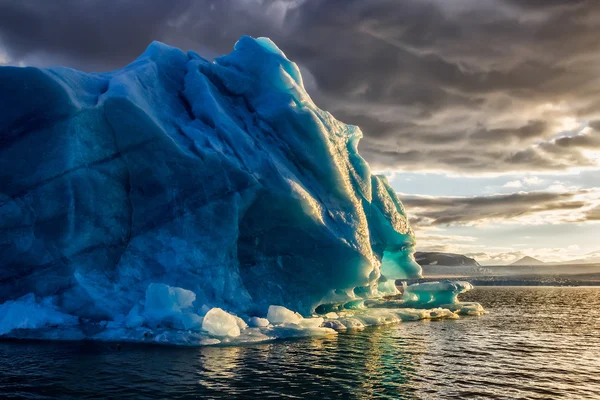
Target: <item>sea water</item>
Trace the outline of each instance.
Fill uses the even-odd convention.
[[[346,331],[334,336],[276,341],[251,345],[186,348],[122,343],[6,341],[0,342],[0,397],[15,398],[190,398],[316,398],[383,399],[498,398],[505,399],[600,398],[600,287],[477,287],[460,298],[481,303],[490,313],[479,317],[463,317],[459,319],[418,321]]]

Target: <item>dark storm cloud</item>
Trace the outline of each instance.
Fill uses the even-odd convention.
[[[7,50],[11,58],[18,61],[30,57],[43,64],[51,64],[64,61],[70,66],[90,70],[115,68],[130,62],[145,49],[153,39],[161,36],[167,18],[187,8],[188,1],[171,2],[131,0],[83,1],[55,0],[51,1],[13,0],[0,0],[0,42]]]
[[[484,128],[470,136],[472,140],[480,142],[491,142],[502,140],[540,138],[544,136],[544,134],[548,134],[548,126],[546,122],[537,120],[529,121],[524,125],[516,128],[510,129],[505,128],[487,129]]]
[[[589,121],[589,126],[593,129],[599,132],[600,132],[600,120]]]
[[[507,220],[549,211],[578,210],[590,205],[587,201],[577,200],[575,196],[587,193],[584,189],[579,191],[558,193],[552,192],[522,192],[504,195],[498,195],[467,197],[436,197],[400,195],[403,203],[415,216],[410,221],[416,225],[457,225],[475,223],[490,220]]]
[[[585,220],[590,221],[600,221],[600,205],[599,205],[590,210],[586,213]]]
[[[270,0],[175,1],[117,0],[54,1],[36,0],[0,0],[0,43],[11,62],[41,65],[64,64],[87,70],[115,69],[137,57],[149,42],[156,39],[212,57],[229,51],[242,34],[271,37],[304,71],[309,92],[318,104],[345,122],[360,125],[365,135],[360,150],[377,169],[446,170],[467,173],[500,172],[527,170],[556,170],[595,165],[582,150],[595,146],[593,137],[554,140],[564,116],[593,120],[592,127],[600,121],[600,90],[598,85],[600,50],[597,27],[600,22],[600,1],[431,0]],[[545,108],[546,103],[560,106]]]
[[[555,145],[561,148],[570,147],[591,148],[590,149],[596,148],[600,149],[600,135],[596,134],[583,134],[579,135],[559,138],[552,143]]]

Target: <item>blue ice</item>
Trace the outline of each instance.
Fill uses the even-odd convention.
[[[15,307],[48,311],[47,324],[43,317],[24,327],[67,325],[91,323],[107,330],[95,337],[110,340],[124,334],[132,340],[151,337],[156,341],[212,344],[226,337],[243,337],[246,329],[264,330],[251,337],[253,341],[278,334],[266,334],[269,307],[276,305],[308,318],[323,304],[338,309],[359,309],[363,300],[397,293],[394,280],[420,277],[421,269],[412,256],[416,240],[401,202],[384,177],[374,175],[356,149],[362,134],[358,127],[344,124],[316,106],[304,88],[300,71],[270,39],[241,37],[231,53],[211,61],[156,41],[133,63],[113,72],[89,74],[63,67],[49,69],[0,67],[0,317],[12,322],[0,330],[1,335],[24,325],[14,321]],[[280,323],[279,334],[297,335],[301,326],[316,334],[332,331],[301,320],[296,323]]]

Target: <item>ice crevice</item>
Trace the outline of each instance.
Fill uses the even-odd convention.
[[[249,342],[297,336],[333,334],[337,331],[422,318],[434,319],[483,314],[481,305],[461,303],[456,296],[470,288],[467,283],[445,282],[396,288],[395,281],[421,277],[421,270],[413,256],[416,240],[401,202],[385,177],[374,175],[356,148],[363,134],[358,127],[344,124],[316,106],[305,90],[299,68],[268,38],[241,37],[231,53],[212,60],[154,41],[136,61],[115,71],[89,74],[67,68],[0,67],[0,305],[0,336],[64,339],[124,340],[196,345]]]

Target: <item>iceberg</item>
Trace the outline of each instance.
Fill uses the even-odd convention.
[[[358,127],[342,123],[316,106],[305,90],[299,68],[269,39],[243,36],[231,53],[213,60],[154,41],[141,56],[124,68],[106,73],[85,73],[67,68],[0,67],[0,325],[0,336],[24,328],[38,329],[40,337],[48,337],[48,328],[61,324],[96,339],[212,344],[236,340],[266,340],[302,331],[317,335],[334,333],[326,320],[306,319],[319,311],[362,310],[364,300],[398,294],[394,281],[420,277],[421,269],[414,259],[415,237],[402,204],[384,176],[375,176],[356,149],[362,134]],[[28,321],[15,321],[15,315],[26,310],[38,316]],[[366,322],[347,317],[343,327],[363,326]]]

